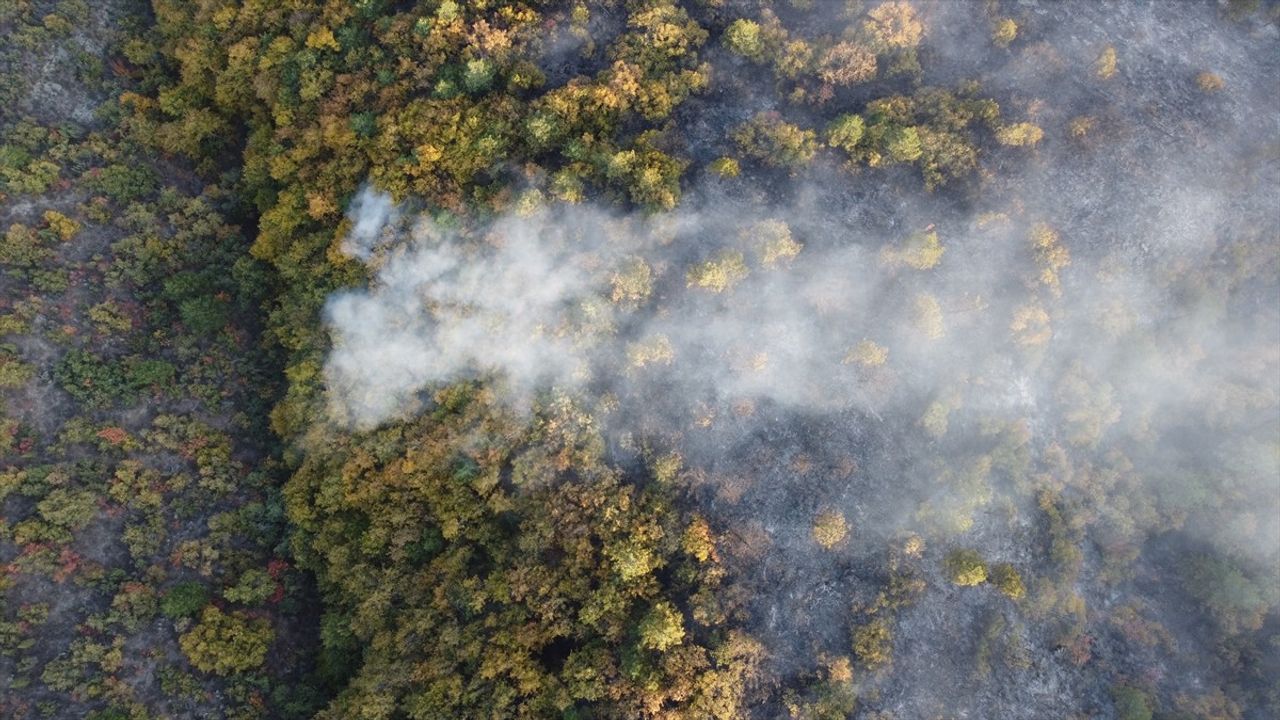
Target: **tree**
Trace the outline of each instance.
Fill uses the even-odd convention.
[[[687,286],[698,287],[718,294],[730,289],[749,275],[743,252],[726,248],[713,258],[693,266],[686,274]]]
[[[830,550],[840,544],[846,537],[848,533],[848,525],[843,514],[836,510],[826,510],[819,513],[815,518],[811,531],[814,541],[824,548]]]
[[[1052,338],[1052,333],[1049,314],[1037,303],[1030,303],[1016,309],[1010,324],[1010,330],[1017,345],[1026,348],[1032,348],[1042,346]]]
[[[841,363],[846,365],[856,363],[866,368],[880,367],[885,364],[888,358],[888,349],[868,339],[864,339],[856,346],[848,350]]]
[[[1001,592],[1008,597],[1015,600],[1021,599],[1025,594],[1025,588],[1021,576],[1010,563],[1000,563],[992,566],[989,581]]]
[[[761,112],[748,122],[738,127],[734,132],[734,139],[744,154],[771,166],[794,170],[809,163],[817,152],[816,133],[785,122],[775,113]]]
[[[611,298],[614,303],[633,306],[640,304],[648,298],[652,291],[653,283],[652,270],[642,257],[633,257],[625,261],[622,267],[612,275],[611,280],[612,289]]]
[[[630,366],[634,368],[641,368],[655,364],[669,365],[675,358],[674,348],[667,336],[662,334],[657,334],[644,341],[628,344],[626,351]]]
[[[740,173],[740,167],[738,161],[730,157],[720,157],[713,161],[708,165],[708,169],[712,172],[722,177],[729,178],[737,177]]]
[[[754,223],[743,231],[744,236],[751,238],[758,247],[762,265],[768,269],[780,264],[787,265],[799,254],[804,245],[794,239],[790,229],[785,222],[775,219],[768,219]]]
[[[852,634],[852,643],[854,655],[863,666],[873,670],[892,662],[892,631],[887,620],[881,616],[865,624],[854,628]]]
[[[1147,694],[1136,688],[1125,685],[1117,685],[1112,688],[1112,697],[1118,720],[1151,720],[1153,713],[1151,702]]]
[[[679,179],[687,163],[659,150],[653,146],[651,136],[641,136],[633,148],[617,152],[610,156],[605,167],[605,176],[625,189],[632,200],[638,204],[657,210],[669,210],[675,207],[680,197]]]
[[[825,135],[827,144],[832,147],[839,148],[852,155],[864,135],[865,125],[862,117],[854,114],[842,114],[836,118],[827,126]]]
[[[884,134],[884,148],[889,161],[900,163],[908,163],[919,159],[923,153],[919,129],[915,127],[895,127]]]
[[[259,568],[250,568],[241,574],[235,585],[227,588],[223,591],[223,596],[226,600],[247,605],[255,605],[264,602],[274,594],[277,587],[277,583],[266,570]]]
[[[988,576],[987,567],[981,556],[977,551],[969,549],[958,549],[950,552],[944,559],[944,568],[949,578],[954,584],[964,587],[971,587],[981,584],[986,581]]]
[[[1230,559],[1206,553],[1197,553],[1188,558],[1179,570],[1185,587],[1190,593],[1213,617],[1228,634],[1236,634],[1245,629],[1255,630],[1261,627],[1268,609],[1277,601],[1278,590],[1266,588],[1249,577]]]
[[[949,417],[952,410],[952,404],[945,399],[940,398],[930,403],[925,412],[921,417],[918,423],[930,437],[937,439],[943,437],[947,432],[949,425]]]
[[[1043,130],[1037,125],[1027,122],[1006,125],[995,132],[997,141],[1006,146],[1022,147],[1033,146],[1043,138]]]
[[[706,520],[701,517],[695,517],[690,523],[682,537],[682,549],[700,562],[705,562],[716,557],[715,540],[710,527]]]
[[[1221,76],[1209,71],[1202,71],[1196,75],[1195,82],[1198,88],[1206,94],[1219,92],[1225,87],[1225,83]]]
[[[1057,396],[1063,407],[1062,414],[1068,441],[1073,445],[1081,447],[1095,447],[1108,428],[1120,419],[1122,410],[1115,402],[1115,390],[1109,382],[1094,380],[1081,363],[1075,362],[1063,373],[1058,381]]]
[[[163,596],[160,603],[160,611],[169,618],[174,619],[193,616],[207,604],[209,595],[206,585],[197,581],[184,581],[173,586]]]
[[[1006,48],[1016,39],[1018,31],[1018,25],[1012,18],[998,18],[993,24],[991,37],[994,45],[1001,48]]]
[[[765,47],[761,37],[760,26],[757,22],[743,18],[736,20],[727,27],[724,34],[725,45],[733,52],[749,59],[759,62],[764,60]]]
[[[881,253],[881,262],[891,266],[904,265],[916,270],[931,270],[939,264],[946,250],[940,241],[936,231],[929,230],[924,232],[915,233],[910,236],[897,247],[885,247]]]
[[[863,25],[864,30],[874,46],[880,51],[909,48],[916,46],[920,41],[924,32],[923,24],[917,19],[914,8],[904,0],[891,0],[871,9]]]
[[[35,376],[35,369],[32,365],[23,362],[15,357],[4,347],[0,346],[0,389],[21,387]]]
[[[80,224],[63,214],[54,210],[47,210],[43,215],[47,227],[58,235],[61,240],[65,242],[71,240],[80,229]]]
[[[640,647],[661,652],[681,643],[685,635],[682,615],[673,605],[664,601],[654,605],[646,614],[638,627]]]
[[[877,69],[876,55],[869,49],[859,44],[850,42],[841,42],[831,47],[823,54],[818,66],[818,75],[821,80],[836,86],[847,86],[868,81],[875,77]]]
[[[243,613],[226,613],[211,605],[205,608],[198,623],[189,631],[180,636],[179,643],[184,653],[193,665],[201,671],[224,675],[250,670],[261,666],[266,658],[267,652],[274,638],[274,631],[266,619],[251,617]]]
[[[1046,223],[1038,223],[1031,228],[1030,238],[1035,254],[1037,264],[1040,270],[1040,282],[1048,287],[1055,296],[1061,293],[1059,274],[1062,269],[1070,265],[1071,259],[1069,250],[1060,244],[1058,232]]]
[[[642,5],[630,14],[627,21],[628,32],[616,41],[614,48],[614,56],[633,62],[642,67],[650,74],[673,73],[682,61],[686,60],[707,41],[708,33],[691,18],[685,9],[667,0]]]
[[[34,267],[46,260],[52,254],[45,241],[36,230],[21,224],[15,223],[9,227],[0,243],[0,264],[17,266]]]
[[[936,298],[926,293],[918,293],[915,298],[913,305],[913,318],[916,328],[929,339],[934,340],[943,337],[946,333],[941,307]]]
[[[1093,68],[1095,76],[1103,80],[1111,79],[1117,73],[1117,54],[1116,49],[1112,46],[1108,46],[1103,50],[1095,61]]]

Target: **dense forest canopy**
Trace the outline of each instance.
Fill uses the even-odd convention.
[[[772,720],[963,718],[1263,719],[1280,714],[1280,6],[1270,0],[1098,3],[995,0],[417,0],[0,0],[0,717],[111,720],[165,718]]]

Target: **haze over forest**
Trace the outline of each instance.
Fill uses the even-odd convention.
[[[0,0],[0,690],[0,718],[826,720],[999,719],[1258,720],[1280,716],[1280,8],[1273,0],[1205,2],[946,0],[603,0],[599,2],[322,0]]]

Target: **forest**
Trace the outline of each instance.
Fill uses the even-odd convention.
[[[0,718],[19,720],[1041,720],[1267,720],[1280,714],[1280,0],[0,0]]]

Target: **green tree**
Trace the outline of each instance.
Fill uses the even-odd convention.
[[[814,541],[826,549],[832,549],[845,539],[848,533],[848,527],[847,522],[843,514],[834,510],[827,510],[819,513],[815,518],[811,531]]]
[[[1017,23],[1012,18],[1001,18],[996,20],[993,24],[991,37],[993,42],[997,47],[1004,48],[1008,47],[1017,37],[1018,29]]]
[[[209,596],[208,590],[204,584],[198,581],[184,581],[173,586],[163,596],[160,603],[160,610],[166,616],[174,619],[193,616],[207,604]]]
[[[852,635],[853,652],[860,663],[868,669],[876,669],[892,662],[893,639],[889,621],[882,617],[873,620],[866,624],[854,628]]]
[[[1021,576],[1015,568],[1009,563],[998,563],[991,568],[989,581],[1001,592],[1008,597],[1015,600],[1020,599],[1025,596],[1025,588]]]
[[[223,592],[223,597],[229,601],[249,605],[255,605],[264,602],[276,592],[277,584],[267,571],[259,568],[250,568],[241,574],[235,585],[227,588]]]
[[[822,56],[818,65],[818,76],[822,81],[838,86],[848,86],[874,79],[877,71],[877,57],[871,50],[857,43],[843,42],[830,47]]]
[[[1207,553],[1197,553],[1188,558],[1180,570],[1185,587],[1209,612],[1228,634],[1236,634],[1245,629],[1256,629],[1261,627],[1267,611],[1276,601],[1280,591],[1274,589],[1268,590],[1245,574],[1236,563],[1227,558]]]
[[[681,614],[674,606],[667,602],[660,602],[652,607],[646,614],[639,625],[639,635],[641,647],[659,651],[664,651],[680,643],[684,639],[685,631]]]
[[[198,623],[189,631],[179,637],[180,646],[192,665],[201,671],[224,675],[250,670],[262,666],[275,634],[268,620],[249,616],[243,613],[226,613],[211,605],[205,608]]]
[[[1150,720],[1153,716],[1153,710],[1149,696],[1139,689],[1124,685],[1119,685],[1112,688],[1112,697],[1118,720]]]
[[[915,47],[919,43],[924,33],[924,27],[917,17],[914,8],[904,0],[891,0],[872,9],[864,22],[864,31],[876,48],[882,51]]]
[[[771,166],[795,170],[809,163],[817,152],[816,132],[784,122],[776,113],[762,112],[735,130],[734,138],[744,154]]]
[[[35,374],[35,368],[31,365],[20,360],[6,348],[0,345],[0,389],[21,387],[26,384]]]
[[[979,585],[986,581],[988,576],[987,567],[984,560],[977,551],[969,549],[958,549],[950,552],[944,559],[944,567],[949,578],[954,584],[964,587],[969,587]]]
[[[761,36],[761,29],[758,23],[748,19],[741,18],[736,20],[727,27],[724,34],[725,45],[733,52],[755,61],[764,61],[765,46]]]
[[[837,117],[827,126],[825,135],[827,144],[843,150],[847,153],[853,154],[864,134],[865,124],[862,117],[854,114],[842,114]]]
[[[996,131],[996,139],[1003,145],[1019,147],[1034,146],[1043,138],[1043,130],[1037,125],[1027,122],[1008,125]]]
[[[749,274],[743,253],[735,250],[726,249],[711,259],[695,265],[687,272],[686,278],[688,287],[698,287],[715,293],[719,293],[731,288],[746,278]]]

